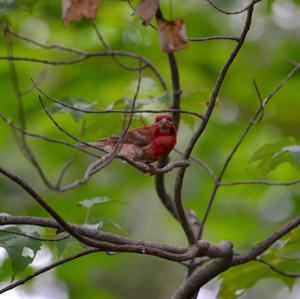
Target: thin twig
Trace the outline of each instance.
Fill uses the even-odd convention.
[[[240,14],[248,10],[252,5],[261,1],[262,0],[255,0],[251,1],[248,5],[240,10],[231,12],[229,11],[227,11],[218,7],[212,0],[206,0],[208,3],[218,11],[224,14],[229,15],[235,15]]]
[[[229,69],[239,52],[244,42],[251,25],[252,18],[254,6],[254,2],[248,9],[247,15],[242,31],[239,38],[239,41],[223,66],[218,76],[210,98],[206,113],[204,114],[205,120],[199,126],[195,133],[193,135],[185,151],[184,159],[189,159],[193,149],[199,139],[203,133],[215,108],[216,101],[225,78]],[[176,177],[175,187],[174,194],[176,194],[177,201],[181,203],[182,190],[183,182],[186,170],[183,168],[178,170]],[[200,237],[203,229],[203,223],[200,230],[199,235]],[[209,211],[211,205],[210,201],[208,206],[207,211]],[[203,219],[207,218],[206,211],[204,215]]]
[[[231,40],[237,42],[239,42],[239,37],[231,36],[209,36],[211,37],[197,38],[188,38],[189,41],[196,42],[208,41],[215,40]]]
[[[90,21],[95,32],[99,40],[104,47],[107,51],[113,51],[105,40],[99,29],[95,20],[92,20]],[[138,71],[140,66],[134,67],[129,66],[126,64],[118,60],[116,56],[112,55],[111,57],[115,63],[126,70],[133,71]],[[148,66],[145,63],[141,68],[143,69]]]
[[[253,79],[253,84],[257,94],[260,104],[262,108],[262,110],[256,121],[257,124],[260,123],[264,116],[264,112],[263,101],[262,97],[257,84],[255,79]]]
[[[21,132],[26,135],[34,138],[38,138],[48,142],[59,144],[74,148],[75,149],[83,152],[93,157],[100,158],[102,157],[98,155],[90,152],[82,148],[75,144],[69,143],[63,140],[60,140],[48,137],[48,136],[38,134],[26,131],[16,126],[12,121],[7,118],[0,112],[0,117],[5,123],[11,127],[14,132],[17,131]]]
[[[31,163],[38,173],[43,182],[50,188],[52,188],[51,182],[50,182],[40,164],[27,143],[26,136],[21,130],[20,138],[17,137],[17,134],[14,134],[15,137],[20,150],[23,154],[26,159]],[[26,120],[23,99],[22,93],[20,88],[18,76],[14,60],[8,60],[9,69],[17,101],[18,115],[21,129],[24,130],[26,129]],[[6,24],[4,27],[4,34],[6,42],[8,56],[13,56],[13,44],[11,38],[11,32],[9,27]]]
[[[0,60],[17,61],[31,62],[44,64],[56,66],[63,65],[69,65],[78,63],[86,60],[91,58],[100,57],[107,57],[116,56],[125,57],[129,57],[133,59],[141,60],[152,71],[159,81],[164,91],[167,92],[167,86],[162,76],[155,66],[151,63],[145,58],[137,54],[129,52],[119,51],[101,51],[97,52],[84,52],[80,57],[66,60],[59,60],[61,61],[35,58],[31,57],[27,57],[5,56],[0,56]]]
[[[217,181],[217,177],[215,173],[207,163],[197,157],[193,155],[191,155],[190,158],[190,160],[195,162],[201,166],[202,168],[206,170],[208,174],[212,177],[214,181]],[[183,152],[177,149],[174,150],[174,151],[179,154],[183,156],[184,154]]]
[[[300,69],[300,63],[273,89],[257,110],[252,117],[249,122],[247,126],[239,139],[226,159],[218,177],[218,180],[215,185],[211,194],[207,208],[206,208],[202,223],[201,232],[202,233],[205,224],[212,205],[216,196],[216,194],[220,186],[220,184],[230,162],[249,132],[253,125],[255,124],[257,119],[266,105],[268,104],[271,99],[289,79],[291,79],[296,72]]]
[[[38,270],[15,282],[1,289],[0,290],[0,294],[13,289],[21,285],[46,272],[47,272],[52,269],[66,263],[74,260],[78,258],[89,254],[94,253],[101,251],[102,250],[96,249],[87,249],[85,250],[80,252],[69,257],[65,258],[62,259],[49,265]]]
[[[229,182],[221,182],[220,185],[221,186],[225,187],[243,185],[259,185],[278,186],[290,186],[295,185],[300,183],[300,179],[296,179],[296,180],[284,182],[280,182],[263,180],[244,180]]]
[[[195,116],[202,120],[204,119],[203,115],[193,111],[178,109],[162,109],[156,110],[152,109],[134,110],[133,111],[122,109],[89,109],[73,106],[55,98],[47,93],[39,87],[35,85],[35,89],[41,94],[43,95],[50,100],[64,107],[68,108],[72,110],[81,112],[85,113],[98,114],[103,114],[116,113],[125,114],[123,113],[129,114],[134,113],[132,114],[141,113],[152,113],[156,114],[161,113],[181,113]]]
[[[0,232],[16,235],[17,235],[30,239],[40,241],[53,242],[57,242],[65,240],[69,238],[70,237],[69,235],[59,238],[55,239],[45,238],[37,237],[33,235],[29,235],[21,232],[13,231],[6,229],[0,229]]]

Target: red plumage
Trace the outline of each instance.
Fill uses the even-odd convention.
[[[155,118],[155,122],[154,124],[137,128],[127,131],[123,139],[123,143],[119,153],[120,154],[136,161],[147,163],[151,163],[160,159],[168,155],[173,149],[176,143],[176,129],[171,115],[159,115]],[[108,152],[112,152],[123,134],[108,137],[95,142],[91,142],[91,144],[107,151]]]

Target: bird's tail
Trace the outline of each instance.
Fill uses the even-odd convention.
[[[106,141],[102,140],[98,141],[92,142],[88,142],[76,144],[74,145],[78,148],[84,149],[88,147],[89,147],[89,145],[93,147],[93,148],[97,148],[102,151],[106,153],[110,153],[113,149],[113,146],[108,144],[107,143]]]

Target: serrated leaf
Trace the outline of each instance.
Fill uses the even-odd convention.
[[[89,199],[85,199],[81,201],[78,202],[78,204],[88,209],[90,209],[94,206],[98,204],[106,203],[111,201],[111,199],[107,197],[96,197]]]
[[[290,164],[295,167],[300,167],[300,145],[297,145],[293,138],[289,138],[279,142],[271,144],[266,144],[257,150],[251,158],[249,162],[259,162],[258,167],[264,171],[269,172],[273,170],[281,164],[286,162]]]
[[[75,110],[71,108],[69,108],[57,103],[53,103],[55,104],[49,107],[49,111],[52,113],[69,113],[76,122],[79,122],[83,116],[83,112]],[[85,99],[79,98],[66,98],[62,101],[66,104],[78,109],[83,109],[87,110],[92,108],[98,103],[96,102],[91,102]]]
[[[0,247],[3,247],[7,252],[11,260],[11,263],[14,276],[19,273],[25,269],[29,264],[31,264],[35,257],[37,252],[41,249],[41,241],[28,238],[24,236],[16,235],[11,233],[5,232],[0,232]],[[9,231],[19,233],[25,233],[17,227],[9,227]],[[39,234],[35,231],[32,236],[39,238]]]

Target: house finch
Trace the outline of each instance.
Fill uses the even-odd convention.
[[[148,164],[158,160],[164,157],[170,153],[176,144],[176,129],[171,115],[159,115],[155,118],[155,122],[154,124],[137,128],[127,131],[123,139],[122,145],[119,154],[129,158],[135,161],[146,163]],[[99,147],[108,152],[112,152],[123,134],[119,134],[105,138],[95,142],[90,142],[89,144]]]

